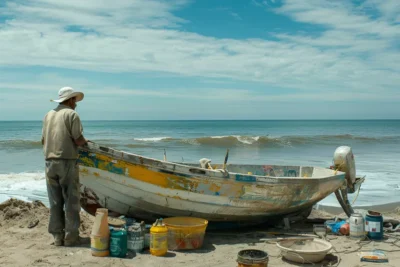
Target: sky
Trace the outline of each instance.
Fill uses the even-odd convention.
[[[56,106],[50,99],[57,99],[59,88],[69,86],[85,93],[85,99],[78,104],[77,111],[83,120],[256,119],[400,119],[400,1],[396,0],[335,0],[240,0],[235,1],[219,0],[117,0],[0,0],[0,120],[42,120],[46,112]]]

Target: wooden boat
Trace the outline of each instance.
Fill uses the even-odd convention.
[[[90,143],[86,146],[81,148],[79,158],[81,190],[81,207],[93,215],[98,207],[108,208],[111,213],[148,221],[153,221],[160,217],[185,216],[191,216],[203,218],[213,222],[230,222],[249,223],[266,221],[273,217],[280,217],[302,213],[308,216],[312,206],[332,193],[339,191],[346,181],[345,173],[327,168],[304,166],[248,165],[216,165],[211,165],[212,169],[202,167],[198,164],[177,163],[149,158]]]

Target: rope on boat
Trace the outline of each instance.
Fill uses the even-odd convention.
[[[361,188],[361,183],[357,191],[357,193],[354,199],[351,204],[351,205],[355,205],[354,204],[357,199]]]

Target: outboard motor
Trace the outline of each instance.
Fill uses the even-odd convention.
[[[357,186],[359,191],[362,182],[363,183],[366,177],[356,177],[356,173],[354,157],[353,153],[351,148],[347,146],[340,146],[335,150],[333,158],[333,162],[334,166],[331,166],[331,169],[337,170],[345,173],[346,184],[337,190],[335,192],[336,197],[347,216],[350,217],[354,212],[352,205],[349,201],[348,197],[348,193],[355,193]],[[358,195],[358,192],[357,194],[356,199]]]
[[[333,158],[334,169],[340,171],[345,172],[345,176],[347,183],[348,193],[354,193],[355,189],[354,185],[356,181],[356,170],[354,156],[351,147],[347,146],[340,146],[335,150]]]

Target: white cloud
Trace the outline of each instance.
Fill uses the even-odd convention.
[[[6,12],[13,17],[0,27],[0,65],[5,66],[44,66],[110,72],[156,71],[188,76],[219,77],[261,82],[267,86],[293,88],[303,90],[323,90],[329,93],[336,91],[346,92],[358,91],[367,95],[363,97],[369,98],[377,90],[386,90],[387,94],[383,96],[389,99],[400,82],[398,43],[400,31],[400,26],[393,23],[394,14],[391,7],[398,7],[397,0],[379,4],[382,15],[379,19],[371,19],[361,8],[356,8],[347,2],[315,1],[285,1],[283,6],[275,11],[281,14],[292,17],[296,21],[324,26],[328,29],[318,36],[283,34],[277,34],[278,41],[255,39],[242,40],[214,38],[184,31],[179,26],[188,22],[174,15],[173,11],[187,4],[185,1],[168,2],[151,0],[142,1],[122,0],[109,5],[109,1],[47,0],[31,2],[7,2]],[[70,26],[86,29],[87,33],[65,31]],[[262,2],[253,0],[254,4],[263,5]]]
[[[77,0],[60,0],[56,1],[50,0],[39,0],[34,2],[18,1],[7,1],[7,6],[5,9],[6,14],[13,15],[26,21],[37,22],[50,22],[59,24],[61,26],[66,25],[77,25],[89,27],[106,27],[112,25],[124,25],[129,27],[133,25],[156,26],[175,26],[179,23],[185,22],[184,20],[173,15],[171,11],[185,4],[184,0],[176,0],[168,3],[156,0],[124,0],[114,1],[110,5],[110,1],[100,0],[87,0],[83,1]]]
[[[400,14],[400,2],[397,0],[387,0],[383,1],[379,0],[366,0],[361,7],[367,10],[377,10],[380,14],[382,16],[386,19],[390,21],[395,22],[396,18],[399,18]]]
[[[0,82],[0,87],[2,92],[1,96],[9,102],[18,101],[22,103],[28,99],[41,102],[57,98],[57,92],[58,88],[54,88],[55,83],[64,85],[73,84],[75,88],[84,92],[87,97],[86,101],[92,102],[95,99],[102,99],[108,102],[111,98],[115,101],[119,99],[149,97],[153,99],[174,100],[180,101],[185,100],[192,102],[206,101],[213,103],[255,103],[301,103],[324,102],[351,101],[355,103],[366,101],[372,101],[387,102],[400,101],[400,94],[387,98],[385,91],[380,94],[368,92],[359,92],[354,100],[354,92],[350,91],[340,91],[322,90],[309,93],[300,91],[291,93],[277,94],[269,95],[249,89],[245,89],[221,87],[217,88],[207,87],[191,89],[182,88],[156,89],[149,90],[138,88],[125,88],[117,86],[105,86],[95,82],[90,82],[83,79],[72,79],[52,74],[47,75],[40,75],[35,79],[29,82]]]
[[[235,12],[230,12],[231,15],[234,19],[239,20],[243,20],[241,16],[237,13]]]
[[[297,21],[326,26],[327,30],[323,37],[326,41],[335,39],[328,37],[331,31],[342,34],[348,38],[349,33],[354,36],[354,40],[358,39],[371,42],[370,48],[374,50],[374,40],[384,42],[390,47],[390,43],[400,37],[400,25],[396,25],[382,17],[375,19],[370,18],[366,10],[353,6],[346,2],[334,1],[312,1],[302,2],[289,0],[286,5],[278,9],[278,12],[292,16]],[[338,37],[337,42],[343,40]],[[393,6],[398,5],[394,2],[392,2]]]

